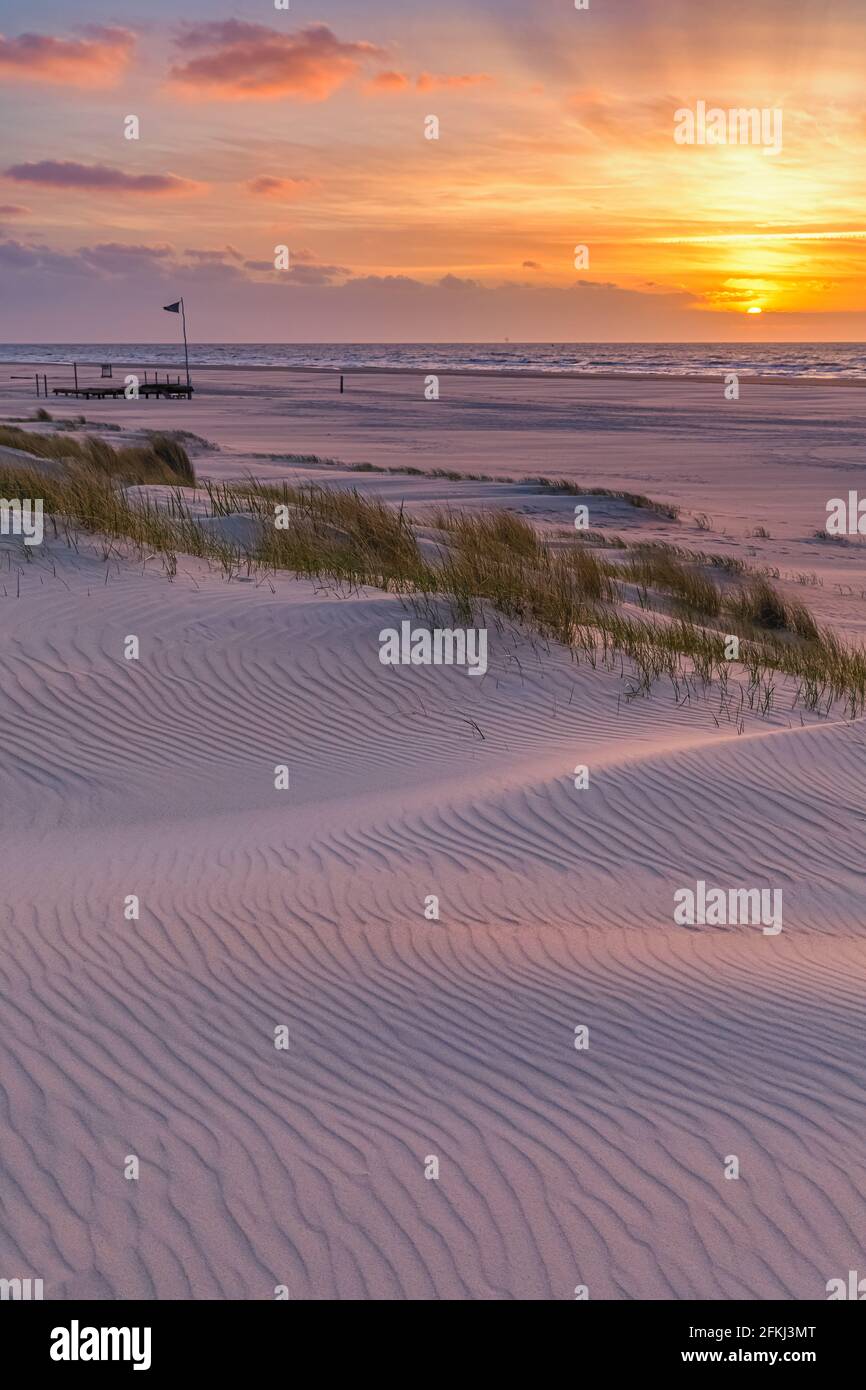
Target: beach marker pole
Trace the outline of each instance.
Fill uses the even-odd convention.
[[[191,388],[189,368],[188,346],[184,302],[183,297],[180,298],[183,327],[185,354],[186,377],[187,395],[188,399],[191,399]]]
[[[340,377],[340,393],[343,394],[344,390],[344,380],[342,374]]]
[[[191,400],[191,387],[189,367],[188,345],[184,301],[182,296],[179,300],[174,303],[164,307],[164,311],[176,313],[180,312],[182,317],[184,342],[187,397]],[[168,372],[167,374],[167,382],[169,381]]]

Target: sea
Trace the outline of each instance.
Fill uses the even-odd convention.
[[[787,377],[866,379],[866,343],[650,343],[498,343],[323,344],[237,343],[209,343],[190,345],[190,366],[258,366],[333,370],[365,368],[441,371],[564,374],[578,372],[621,375],[644,374],[717,377],[720,372]],[[136,364],[177,369],[183,365],[183,354],[177,343],[0,344],[0,362]]]

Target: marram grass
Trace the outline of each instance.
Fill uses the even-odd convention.
[[[708,557],[688,557],[670,548],[635,547],[619,564],[576,539],[570,545],[549,546],[526,520],[506,510],[474,514],[440,512],[432,519],[442,538],[435,560],[422,547],[406,513],[352,491],[331,490],[316,485],[262,484],[250,479],[229,485],[204,484],[208,517],[247,515],[258,522],[255,541],[242,547],[203,522],[180,486],[158,499],[126,494],[112,468],[101,468],[91,455],[50,476],[40,469],[0,465],[0,496],[42,498],[55,530],[74,544],[76,532],[84,531],[125,543],[139,553],[161,555],[170,574],[175,573],[178,553],[196,556],[218,565],[229,578],[240,572],[290,571],[344,590],[368,586],[399,594],[419,612],[433,614],[444,604],[456,622],[484,621],[488,613],[517,622],[530,634],[567,645],[577,658],[629,671],[630,694],[647,693],[660,678],[669,677],[677,691],[716,682],[726,689],[733,665],[726,657],[726,637],[732,634],[740,638],[739,666],[746,671],[748,704],[765,712],[771,707],[780,675],[795,681],[794,702],[824,713],[840,702],[855,716],[866,704],[866,650],[846,645],[833,632],[819,628],[806,606],[783,599],[764,576],[738,575],[736,584],[719,585],[706,574]],[[653,609],[652,595],[663,597],[671,611],[635,614],[624,603],[629,583],[645,593],[647,610]],[[286,527],[274,525],[277,507]]]

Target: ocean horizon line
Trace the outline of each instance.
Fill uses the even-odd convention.
[[[866,344],[851,342],[817,343],[684,343],[512,342],[316,343],[215,341],[190,344],[190,365],[194,368],[266,368],[333,371],[410,371],[559,376],[580,375],[690,377],[713,377],[729,372],[761,377],[858,381],[866,379]],[[177,343],[124,340],[119,342],[0,343],[0,360],[6,365],[136,364],[176,370],[183,355]]]

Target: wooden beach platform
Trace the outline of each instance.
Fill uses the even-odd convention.
[[[124,397],[126,387],[120,386],[99,385],[85,386],[53,387],[52,391],[55,396],[79,398],[90,400]],[[186,398],[192,395],[194,388],[183,383],[161,382],[140,384],[138,390],[138,398]]]

